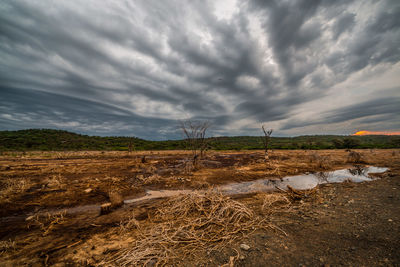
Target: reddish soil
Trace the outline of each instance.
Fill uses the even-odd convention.
[[[158,201],[125,206],[103,215],[96,210],[74,215],[55,215],[47,217],[27,217],[44,211],[87,204],[99,204],[112,201],[113,191],[124,198],[143,195],[146,189],[196,189],[236,181],[246,181],[270,177],[276,179],[284,176],[312,172],[338,169],[349,165],[348,152],[340,150],[325,151],[274,151],[268,164],[264,163],[262,152],[211,152],[197,169],[190,169],[189,164],[183,164],[189,155],[185,152],[152,152],[128,154],[121,152],[72,152],[54,153],[36,152],[25,155],[5,153],[0,157],[0,266],[28,265],[33,266],[99,265],[102,260],[122,247],[116,238],[121,221],[132,215],[133,210],[137,220],[146,225],[150,211],[157,209]],[[400,224],[400,151],[396,150],[359,151],[362,155],[362,162],[357,164],[383,166],[391,168],[374,181],[357,184],[350,183],[321,185],[315,196],[291,203],[290,210],[278,209],[268,218],[276,228],[268,230],[255,229],[254,233],[240,238],[220,252],[208,252],[200,259],[183,258],[180,264],[188,266],[220,266],[229,263],[231,257],[234,266],[333,266],[340,265],[363,266],[399,266]],[[262,206],[262,195],[252,195],[237,199],[256,211]],[[251,247],[248,251],[238,248],[243,242]]]

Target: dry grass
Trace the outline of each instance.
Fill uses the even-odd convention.
[[[201,252],[221,249],[240,237],[247,234],[260,227],[268,227],[268,223],[243,204],[219,193],[209,191],[205,194],[195,193],[173,198],[164,202],[161,206],[150,218],[151,223],[142,226],[135,220],[124,222],[122,226],[123,232],[132,227],[136,230],[126,233],[132,235],[137,235],[137,240],[129,247],[121,250],[102,265],[133,266],[144,266],[148,264],[162,265],[176,263],[181,259],[188,256],[195,257]]]
[[[292,186],[287,186],[287,190],[285,192],[290,199],[294,201],[308,199],[315,198],[317,197],[317,193],[318,187],[315,187],[311,189],[307,190],[297,190],[291,187]]]
[[[331,168],[332,168],[331,160],[330,156],[322,155],[319,154],[315,152],[309,155],[309,162],[315,164],[317,168],[327,170]]]
[[[32,186],[32,182],[28,179],[26,178],[22,178],[16,179],[9,178],[4,180],[3,179],[0,191],[0,203],[7,203],[11,201],[13,197],[24,193]]]
[[[350,163],[362,163],[362,158],[361,153],[354,151],[349,151],[348,157],[347,158],[347,162]]]
[[[0,241],[0,255],[10,250],[15,250],[15,245],[16,247],[15,241],[11,241],[11,239],[7,241],[5,240]]]
[[[46,182],[45,180],[45,186],[49,188],[56,189],[60,189],[65,188],[66,185],[63,178],[60,173],[56,174],[55,174],[48,178]]]
[[[291,202],[287,195],[285,194],[264,194],[263,199],[263,203],[261,208],[263,213],[270,215],[275,212],[279,210],[280,211],[284,210],[287,211],[289,210],[291,206]]]
[[[66,221],[65,217],[66,213],[65,211],[61,212],[60,212],[53,214],[48,213],[47,215],[42,217],[38,215],[33,218],[31,223],[27,224],[29,229],[32,225],[38,226],[42,231],[42,235],[45,236],[52,232],[57,225],[61,225],[65,223]]]
[[[135,217],[135,213],[133,211],[130,217],[129,215],[126,219],[120,222],[120,233],[123,234],[127,233],[132,230],[137,229],[140,227],[140,223],[139,222]]]

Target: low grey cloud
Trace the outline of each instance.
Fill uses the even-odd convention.
[[[371,116],[382,116],[378,131],[400,126],[392,120],[399,112],[394,102],[399,95],[391,89],[398,83],[400,52],[400,4],[396,1],[243,1],[228,0],[223,2],[205,1],[65,1],[59,2],[49,1],[5,0],[0,5],[0,130],[9,130],[31,128],[57,128],[98,135],[133,135],[150,139],[180,138],[181,134],[176,130],[179,120],[192,119],[213,121],[213,135],[259,134],[258,128],[261,123],[275,127],[275,134],[292,135],[292,129],[315,124],[339,123],[359,119],[361,125],[374,120]],[[361,81],[347,90],[361,94],[348,104],[343,94],[334,95],[338,86],[345,87],[347,82],[355,77],[378,77],[391,76],[379,85],[363,91]],[[336,100],[344,97],[341,107],[328,108],[317,100],[332,94]],[[306,107],[313,111],[319,117],[294,119]],[[368,100],[380,92],[389,92],[389,96]]]
[[[321,118],[315,120],[311,119],[300,121],[296,121],[292,120],[287,122],[281,129],[284,130],[312,125],[335,123],[348,121],[356,119],[362,119],[361,122],[366,123],[372,122],[393,121],[398,122],[400,119],[400,96],[394,96],[389,98],[386,97],[373,99],[355,104],[331,110],[322,114]]]

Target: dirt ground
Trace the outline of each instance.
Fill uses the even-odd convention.
[[[332,266],[340,265],[357,266],[400,266],[400,150],[357,150],[362,159],[349,158],[350,152],[342,150],[310,151],[293,151],[272,151],[268,163],[264,163],[262,151],[238,151],[211,152],[194,168],[190,162],[190,152],[180,151],[148,152],[35,152],[20,153],[3,152],[0,157],[0,266],[95,266],[122,265],[128,262],[114,261],[115,257],[126,251],[146,240],[153,240],[149,247],[159,249],[140,264],[151,266],[161,263],[178,266]],[[142,201],[131,205],[121,205],[121,200],[143,196],[147,190],[174,189],[202,190],[222,184],[268,178],[275,179],[290,175],[328,171],[350,167],[355,164],[365,166],[370,165],[390,168],[384,174],[376,175],[378,179],[371,182],[357,183],[327,184],[319,186],[317,190],[301,199],[293,199],[289,193],[265,193],[213,199],[215,208],[220,200],[227,205],[232,205],[234,214],[247,214],[245,219],[231,221],[238,231],[228,231],[229,238],[214,239],[208,243],[203,241],[194,254],[181,252],[182,245],[174,239],[149,239],[148,236],[157,236],[160,225],[173,227],[183,227],[179,221],[175,222],[165,207],[172,204],[163,200]],[[197,215],[190,209],[186,216],[192,220],[207,213],[201,209]],[[112,208],[106,212],[99,212],[99,205],[111,202]],[[72,214],[64,212],[66,208],[86,206]],[[161,210],[168,221],[158,217]],[[139,255],[143,250],[131,250]],[[205,225],[219,231],[215,226]],[[280,201],[268,201],[272,198]]]

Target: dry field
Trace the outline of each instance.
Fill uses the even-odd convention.
[[[400,264],[400,158],[400,150],[359,150],[355,153],[342,150],[310,151],[292,151],[273,151],[267,164],[261,151],[210,152],[194,167],[189,159],[190,151],[142,152],[29,152],[25,153],[3,152],[0,157],[0,266],[161,266],[271,266],[372,265],[395,266]],[[268,178],[279,179],[286,176],[348,168],[354,165],[370,165],[391,168],[384,173],[376,176],[378,180],[357,184],[348,182],[340,184],[326,184],[307,192],[283,192],[228,196],[209,189],[222,184]],[[123,204],[123,200],[144,196],[147,190],[183,189],[192,190],[189,194],[162,199]]]

